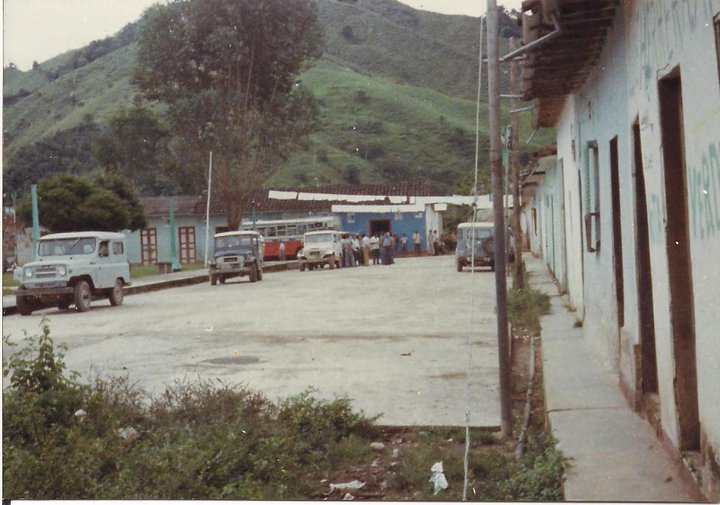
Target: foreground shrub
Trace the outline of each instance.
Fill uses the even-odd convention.
[[[153,399],[125,378],[97,379],[82,385],[75,374],[66,372],[62,348],[55,349],[45,320],[39,337],[26,339],[24,347],[4,364],[3,371],[10,385],[3,393],[3,499],[196,499],[267,500],[327,498],[328,482],[335,478],[372,480],[380,472],[375,489],[398,499],[436,499],[459,500],[462,493],[464,429],[438,428],[401,434],[386,433],[374,425],[374,420],[352,410],[349,398],[326,401],[315,398],[311,389],[275,404],[260,394],[218,381],[175,384]],[[472,500],[510,501],[521,500],[541,501],[562,499],[563,460],[549,439],[539,438],[530,441],[527,454],[519,461],[489,434],[474,432],[469,475]],[[430,466],[441,460],[451,487],[436,498],[428,481]],[[407,439],[397,457],[388,447],[380,452],[370,449],[370,442],[380,439],[394,445],[398,437]]]
[[[356,437],[372,433],[372,420],[352,411],[348,400],[323,401],[312,398],[312,390],[275,405],[261,395],[241,387],[218,382],[176,383],[154,400],[124,378],[97,379],[90,385],[80,385],[75,374],[66,372],[62,349],[55,350],[47,324],[43,322],[41,336],[26,339],[25,347],[3,364],[10,386],[3,394],[3,470],[4,498],[53,499],[278,499],[303,498],[331,468],[330,464],[346,464],[326,455],[338,451],[349,459],[367,454],[336,450]]]

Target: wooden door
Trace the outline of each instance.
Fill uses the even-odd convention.
[[[157,233],[156,228],[149,228],[141,230],[141,260],[143,264],[156,264],[158,260],[157,253]]]
[[[195,229],[194,227],[178,227],[179,239],[179,259],[180,263],[196,263],[196,252]]]

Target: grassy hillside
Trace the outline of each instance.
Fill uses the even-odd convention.
[[[445,193],[457,190],[459,182],[470,174],[474,167],[475,126],[476,104],[474,100],[453,97],[422,87],[399,84],[385,78],[362,75],[323,59],[302,76],[303,83],[311,89],[322,105],[321,128],[312,138],[312,146],[306,151],[297,153],[271,182],[282,185],[346,182],[388,182],[421,178],[429,180],[434,191]],[[481,103],[480,145],[481,177],[489,188],[489,175],[487,171],[487,104]],[[524,141],[531,135],[528,116],[521,123],[520,137]],[[532,142],[534,147],[549,141],[549,132],[543,132]],[[503,122],[509,122],[509,116],[505,107]]]
[[[4,107],[4,160],[16,153],[19,148],[63,131],[71,129],[90,119],[102,124],[108,116],[121,107],[130,105],[136,92],[130,83],[130,71],[135,58],[135,43],[111,53],[74,71],[65,74],[52,81],[47,81],[45,68],[53,69],[57,67],[43,64],[38,69],[25,72],[29,84],[41,83],[45,79],[45,84],[38,86],[34,92],[13,105]],[[27,89],[32,87],[12,82],[15,89]],[[13,81],[20,81],[14,77]]]
[[[320,18],[325,30],[326,47],[323,58],[300,78],[321,103],[321,126],[305,149],[298,149],[270,183],[282,185],[311,185],[334,182],[384,182],[420,178],[430,180],[435,191],[451,192],[473,167],[478,34],[478,19],[461,16],[446,16],[417,11],[391,0],[318,0]],[[129,82],[135,59],[137,24],[130,24],[113,38],[97,41],[80,50],[63,53],[27,72],[7,67],[4,74],[4,168],[6,185],[23,183],[42,166],[59,171],[86,172],[97,168],[89,148],[109,116],[132,104],[137,92]],[[487,145],[485,107],[481,112],[481,146]],[[542,144],[544,136],[533,143]],[[46,151],[53,153],[50,162]],[[480,159],[487,156],[483,148]]]

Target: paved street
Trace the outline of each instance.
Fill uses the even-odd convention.
[[[471,425],[496,427],[499,423],[496,330],[494,312],[494,276],[485,269],[476,275],[455,272],[452,256],[399,259],[396,265],[327,271],[266,273],[264,281],[252,284],[245,278],[212,287],[208,283],[127,297],[122,307],[112,308],[107,301],[97,301],[89,313],[47,310],[25,317],[17,315],[3,317],[3,334],[18,342],[24,331],[36,335],[42,315],[49,317],[52,339],[68,346],[66,365],[86,376],[127,374],[154,395],[175,380],[219,379],[231,383],[243,383],[275,400],[315,386],[320,397],[348,396],[356,407],[371,415],[384,414],[379,423],[393,425],[463,425],[468,396],[467,371],[471,360],[470,404],[472,408]],[[467,346],[472,316],[476,324],[472,347]]]

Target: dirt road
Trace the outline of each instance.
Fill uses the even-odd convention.
[[[349,396],[355,407],[370,415],[383,414],[380,423],[391,425],[464,425],[466,405],[471,405],[471,425],[492,427],[499,424],[497,356],[494,309],[494,277],[489,271],[456,273],[452,256],[399,259],[395,265],[306,272],[293,271],[266,274],[264,281],[252,284],[245,278],[212,287],[206,284],[127,297],[123,306],[114,309],[105,301],[95,302],[89,313],[51,310],[36,312],[31,317],[11,316],[3,317],[3,334],[18,342],[24,331],[36,335],[43,314],[49,319],[52,339],[68,346],[66,357],[67,367],[85,376],[127,374],[153,395],[175,380],[217,379],[232,383],[243,383],[275,400],[314,387],[322,398]]]

